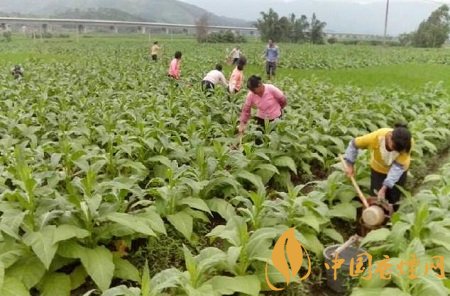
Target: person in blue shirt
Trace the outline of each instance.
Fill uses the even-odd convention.
[[[274,75],[275,77],[275,73],[278,61],[279,55],[279,50],[277,45],[270,39],[269,38],[268,44],[265,50],[266,66],[266,71],[268,79],[269,81]]]

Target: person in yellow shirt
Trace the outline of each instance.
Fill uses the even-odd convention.
[[[158,41],[155,41],[153,45],[150,50],[151,50],[151,59],[155,62],[157,61],[159,52],[161,48],[160,47],[158,44]]]
[[[344,158],[347,162],[346,173],[349,177],[354,175],[354,166],[358,153],[358,149],[369,149],[371,154],[370,166],[371,168],[371,186],[370,191],[377,194],[379,200],[387,199],[389,203],[394,204],[394,210],[398,209],[397,203],[400,199],[401,192],[395,185],[400,186],[404,186],[411,159],[412,138],[411,134],[406,125],[396,124],[394,128],[382,128],[368,134],[353,139],[349,144],[346,150]]]

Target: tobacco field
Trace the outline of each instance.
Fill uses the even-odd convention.
[[[163,59],[155,64],[147,59],[147,42],[128,39],[86,39],[79,42],[20,40],[1,45],[0,100],[0,296],[134,295],[154,296],[161,295],[216,296],[224,295],[332,295],[325,286],[323,251],[329,245],[342,243],[355,233],[356,211],[360,204],[353,199],[357,194],[342,171],[337,156],[343,154],[351,138],[399,122],[407,122],[415,140],[408,184],[400,209],[392,218],[387,228],[372,231],[361,244],[373,255],[373,267],[388,254],[392,264],[413,254],[424,260],[440,255],[445,257],[445,274],[450,274],[450,162],[447,156],[450,143],[450,98],[446,88],[447,81],[425,84],[418,89],[388,88],[366,89],[350,85],[335,85],[326,81],[299,79],[294,75],[280,75],[272,82],[286,94],[288,103],[282,120],[266,124],[264,132],[258,131],[254,122],[249,127],[240,146],[236,148],[239,114],[247,91],[231,97],[221,88],[209,99],[201,92],[200,82],[204,74],[224,58],[226,45],[198,45],[192,41],[168,40],[163,42]],[[411,63],[449,65],[450,55],[444,50],[421,50],[356,46],[301,46],[287,44],[279,46],[284,50],[279,68],[301,71],[308,69],[341,69]],[[295,235],[311,256],[313,269],[307,280],[291,284],[282,292],[269,291],[265,277],[265,268],[268,263],[270,281],[280,287],[287,287],[283,276],[272,267],[271,253],[276,240],[290,227],[295,228]],[[415,280],[395,272],[389,280],[353,280],[348,295],[450,295],[450,280],[437,278],[431,270],[426,277],[422,272]],[[262,43],[249,43],[242,46],[250,63],[244,75],[263,74]],[[166,76],[168,63],[175,49],[183,52],[182,79],[178,86]],[[356,179],[366,193],[369,187],[368,153],[363,153],[358,159]],[[7,71],[16,62],[25,67],[25,78],[18,84]],[[231,66],[224,66],[225,75],[229,77]],[[257,137],[264,141],[261,145],[254,144]]]

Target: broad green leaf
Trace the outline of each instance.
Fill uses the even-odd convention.
[[[13,246],[17,248],[16,249],[5,251],[0,255],[0,261],[3,265],[5,269],[8,268],[24,256],[26,256],[28,251],[24,248],[29,248],[24,245],[15,245]]]
[[[223,218],[228,221],[229,220],[234,216],[236,215],[236,213],[234,207],[228,202],[222,199],[216,198],[212,198],[214,199],[206,200],[206,202],[211,211],[217,212]]]
[[[28,290],[20,280],[16,278],[12,277],[5,277],[3,285],[0,290],[0,295],[3,296],[30,296],[30,294]]]
[[[367,236],[363,238],[360,245],[362,246],[372,242],[377,242],[384,241],[388,238],[390,234],[390,230],[386,228],[381,228],[379,229],[370,231],[367,235]]]
[[[172,215],[168,215],[167,218],[170,223],[175,227],[175,229],[181,233],[189,240],[191,239],[193,228],[193,218],[188,214],[184,212],[179,212],[177,213]]]
[[[260,283],[258,279],[255,275],[249,275],[245,276],[238,276],[234,277],[220,276],[216,276],[212,278],[209,282],[213,287],[214,291],[218,292],[222,295],[232,295],[235,293],[242,293],[253,296],[258,296],[261,288]]]
[[[155,156],[148,159],[149,162],[158,162],[164,165],[169,168],[171,168],[172,165],[170,160],[167,157],[160,155],[156,156]]]
[[[141,217],[146,221],[151,228],[153,230],[159,233],[166,234],[166,230],[164,224],[164,222],[161,217],[156,211],[154,208],[148,208],[142,213],[136,214],[136,216]]]
[[[274,165],[278,167],[286,167],[290,169],[294,174],[297,174],[297,170],[295,162],[291,157],[287,156],[280,156],[282,157],[275,158],[273,162]]]
[[[265,192],[265,188],[260,177],[247,171],[240,171],[236,176],[236,178],[240,178],[248,181],[253,184],[256,188],[258,192]]]
[[[355,206],[351,203],[339,203],[331,208],[329,211],[329,216],[332,217],[336,217],[345,218],[354,221],[356,220],[356,210]]]
[[[141,292],[139,288],[127,287],[125,285],[121,285],[107,290],[108,291],[103,292],[101,296],[141,296]]]
[[[109,220],[117,223],[127,227],[139,233],[141,233],[150,236],[157,236],[149,226],[144,218],[124,213],[119,213],[115,212],[117,213],[112,213],[107,216]]]
[[[40,282],[46,271],[45,267],[39,259],[33,254],[31,253],[27,256],[22,258],[9,268],[6,271],[6,277],[13,277],[22,282],[27,289],[30,289]]]
[[[58,255],[62,256],[63,257],[75,259],[81,258],[82,254],[83,253],[85,248],[73,241],[67,241],[65,242],[61,242],[59,245],[58,251]]]
[[[192,208],[200,210],[208,213],[211,214],[210,210],[207,204],[202,199],[198,198],[187,197],[180,201],[180,204],[182,204],[190,206]]]
[[[57,244],[54,244],[54,236],[56,227],[53,225],[43,227],[40,231],[36,232],[29,233],[25,235],[23,240],[26,245],[31,246],[34,252],[42,262],[47,270],[49,267],[57,250],[58,246]]]
[[[184,276],[182,272],[175,268],[171,268],[162,271],[157,274],[152,278],[150,283],[152,294],[149,295],[156,295],[154,296],[161,295],[162,290],[169,288],[174,288],[180,285],[182,281]]]
[[[131,280],[136,282],[140,282],[140,276],[139,272],[135,266],[131,264],[128,260],[123,259],[117,256],[113,256],[113,260],[115,267],[114,276],[121,279],[127,280]]]
[[[429,295],[444,296],[448,296],[449,291],[448,290],[440,279],[436,278],[435,275],[434,275],[430,273],[428,276],[419,276],[415,286],[414,293],[417,295]]]
[[[308,251],[310,251],[314,252],[317,256],[321,257],[323,255],[322,253],[324,248],[322,244],[317,237],[318,236],[314,233],[306,232],[302,232],[302,234],[305,240],[300,240]]]
[[[0,230],[14,238],[18,240],[20,240],[19,233],[18,235],[20,225],[22,224],[23,220],[27,213],[25,211],[21,212],[16,210],[11,210],[13,211],[8,211],[3,213],[0,225]]]
[[[79,265],[74,269],[70,275],[71,285],[71,290],[73,290],[79,288],[85,282],[86,278],[88,275],[86,271],[82,265]]]
[[[82,263],[87,272],[101,290],[104,291],[108,289],[112,280],[115,268],[113,262],[113,257],[110,251],[103,246],[99,246],[94,249],[85,248],[80,257]]]
[[[381,288],[376,289],[366,288],[354,288],[350,296],[393,296],[391,295],[400,296],[412,296],[408,293],[406,293],[401,290],[397,288]]]
[[[344,240],[341,234],[334,229],[332,228],[329,228],[325,229],[321,232],[330,238],[340,243],[343,243],[344,241]]]
[[[88,231],[86,230],[73,225],[68,224],[64,224],[59,226],[58,226],[56,230],[55,230],[53,243],[55,244],[61,241],[64,241],[75,237],[81,239],[82,239],[89,236],[90,235]]]
[[[317,233],[320,232],[320,220],[313,214],[307,214],[307,215],[297,218],[295,218],[295,221],[308,226],[315,230]]]
[[[56,295],[61,296],[70,296],[71,286],[71,281],[70,276],[62,273],[53,273],[45,276],[40,288],[41,296],[52,296]]]

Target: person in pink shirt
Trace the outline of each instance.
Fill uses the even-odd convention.
[[[281,117],[282,111],[287,104],[286,98],[282,91],[273,85],[269,84],[263,84],[260,77],[253,75],[247,80],[247,86],[249,91],[242,109],[240,117],[239,134],[242,136],[245,130],[251,115],[251,107],[257,107],[257,114],[255,118],[259,126],[264,127],[265,121],[267,119],[271,121]]]
[[[175,79],[180,79],[180,67],[182,54],[180,51],[176,51],[174,57],[169,65],[168,76]]]
[[[240,58],[237,63],[236,67],[233,71],[230,77],[229,82],[228,89],[231,94],[234,94],[240,91],[241,88],[244,80],[243,70],[246,63],[246,61],[244,58]]]

